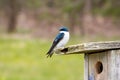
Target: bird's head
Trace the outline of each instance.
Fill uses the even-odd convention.
[[[67,27],[62,27],[58,30],[60,31],[64,31],[68,32],[68,31]]]

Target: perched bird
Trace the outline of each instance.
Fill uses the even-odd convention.
[[[47,53],[47,57],[52,57],[53,54],[56,48],[57,49],[63,47],[64,47],[67,42],[68,42],[69,38],[69,32],[67,28],[66,27],[62,27],[59,29],[59,33],[54,40],[52,45],[48,52]]]

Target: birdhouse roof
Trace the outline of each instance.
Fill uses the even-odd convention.
[[[73,45],[63,48],[57,49],[56,52],[58,54],[77,54],[90,53],[95,53],[103,51],[110,50],[120,49],[120,41],[105,41],[103,42],[92,42],[79,44]]]

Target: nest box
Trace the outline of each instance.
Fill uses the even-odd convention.
[[[84,65],[85,63],[84,68],[84,80],[120,80],[120,41],[110,41],[106,42],[94,42],[79,44],[66,47],[62,49],[58,49],[57,52],[57,53],[62,54],[60,53],[65,54],[84,54],[84,62],[85,60]]]

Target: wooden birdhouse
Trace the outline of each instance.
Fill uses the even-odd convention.
[[[85,63],[84,68],[84,80],[120,80],[120,41],[111,41],[107,42],[94,42],[79,44],[70,46],[63,49],[58,49],[57,51],[58,53],[71,54],[84,54],[84,59]]]

